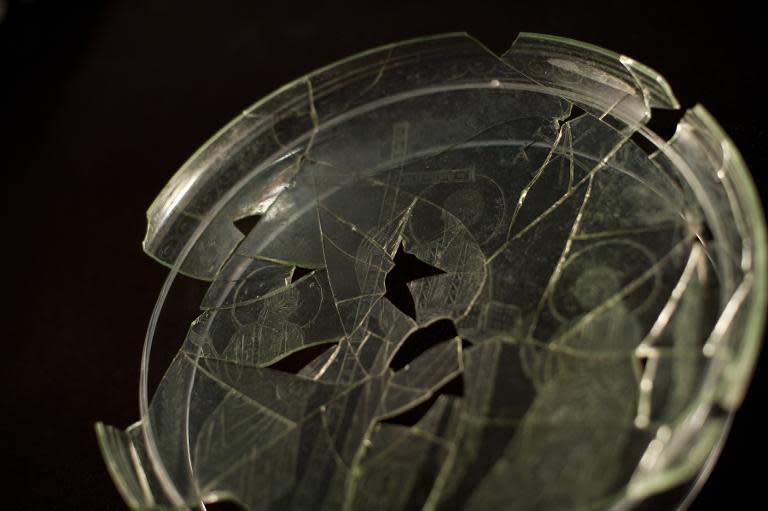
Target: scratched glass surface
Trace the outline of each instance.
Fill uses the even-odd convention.
[[[568,39],[525,33],[500,57],[466,34],[451,34],[393,44],[352,57],[292,82],[245,111],[200,149],[176,174],[149,209],[145,252],[171,268],[150,325],[142,368],[140,422],[124,431],[100,424],[96,428],[108,468],[127,503],[134,509],[188,508],[228,499],[249,510],[516,510],[627,509],[672,487],[688,487],[677,504],[684,508],[707,474],[747,386],[760,342],[766,299],[765,227],[757,196],[737,149],[701,105],[683,114],[674,137],[666,142],[646,126],[654,110],[679,108],[664,78],[628,57]],[[211,282],[184,339],[170,340],[179,350],[150,399],[147,381],[155,327],[177,279],[192,277]]]

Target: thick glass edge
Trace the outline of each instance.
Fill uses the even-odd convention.
[[[289,97],[292,91],[300,88],[303,92],[309,80],[316,79],[342,66],[379,54],[384,55],[393,48],[402,48],[412,45],[432,42],[437,45],[459,39],[478,43],[475,39],[463,32],[452,32],[410,39],[376,47],[344,58],[310,72],[286,84],[249,106],[202,144],[178,169],[151,204],[146,213],[147,221],[147,229],[142,245],[145,253],[160,263],[194,278],[210,280],[214,274],[189,273],[183,270],[181,264],[190,248],[185,249],[168,249],[173,245],[179,247],[195,240],[205,229],[216,212],[209,212],[207,219],[201,219],[201,226],[192,233],[178,229],[172,213],[181,210],[191,197],[205,192],[206,180],[211,181],[215,176],[209,175],[205,154],[216,144],[225,141],[229,146],[236,144],[238,140],[226,141],[226,137],[233,134],[237,128],[243,131],[251,131],[269,121],[259,116],[257,112],[273,102]],[[181,240],[173,240],[169,244],[168,239],[179,235],[183,236]],[[225,151],[226,147],[216,148]]]
[[[750,218],[756,222],[753,243],[754,257],[755,293],[742,350],[726,365],[718,385],[722,392],[717,392],[721,397],[719,404],[732,411],[738,407],[746,390],[759,350],[765,321],[764,312],[766,304],[766,234],[761,205],[754,184],[738,151],[720,127],[703,107],[698,106],[689,112],[688,121],[694,120],[706,129],[701,133],[722,145],[724,154],[730,158],[733,180],[737,196]],[[168,210],[183,201],[186,194],[195,193],[195,186],[206,167],[194,168],[193,164],[205,150],[258,108],[296,86],[341,64],[404,44],[455,37],[474,39],[462,33],[451,33],[396,43],[372,49],[341,60],[306,75],[286,85],[252,105],[213,136],[181,167],[154,201],[147,213],[149,225],[144,243],[145,251],[163,264],[171,267],[171,273],[165,287],[169,287],[174,277],[180,271],[180,264],[186,255],[184,249],[177,254],[176,259],[162,258],[149,248],[160,227],[168,217]],[[559,37],[525,33],[521,34],[532,39],[553,41],[614,58],[627,58],[598,47]],[[694,474],[713,458],[707,457],[698,461],[677,477],[668,477],[662,486],[667,487]],[[639,63],[635,63],[641,72],[656,79],[666,89],[670,88],[661,76]],[[146,416],[148,398],[145,383],[142,387],[142,417]],[[147,369],[152,334],[148,331],[145,349],[146,364],[142,373]],[[159,297],[154,316],[159,314],[167,289]],[[670,108],[675,108],[676,100],[669,89]],[[152,456],[152,448],[148,446],[150,456],[155,462],[163,464],[159,457]],[[722,439],[728,428],[724,428],[717,437]],[[707,409],[711,407],[714,401],[707,402]],[[654,491],[660,491],[661,486],[654,486]],[[103,429],[99,437],[106,438]],[[642,496],[634,493],[633,500]],[[714,448],[715,443],[707,442]]]
[[[614,511],[629,509],[647,497],[670,489],[692,480],[688,493],[678,509],[684,509],[693,501],[711,472],[720,454],[735,414],[743,400],[752,377],[762,343],[766,320],[765,311],[768,306],[768,240],[763,210],[755,184],[745,163],[734,143],[704,106],[696,105],[685,113],[679,123],[675,134],[663,148],[666,153],[679,161],[681,170],[689,164],[675,148],[683,146],[700,152],[705,147],[720,158],[710,170],[719,179],[730,184],[734,193],[728,196],[731,207],[741,215],[746,232],[740,232],[742,243],[742,269],[745,274],[742,284],[747,283],[745,331],[739,338],[739,346],[733,346],[733,339],[725,336],[725,343],[709,355],[712,359],[710,368],[697,397],[683,416],[667,431],[660,431],[646,452],[646,467],[640,466],[629,485],[626,498],[614,507]],[[715,416],[718,409],[726,415]]]

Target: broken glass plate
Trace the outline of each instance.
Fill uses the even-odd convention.
[[[734,145],[701,105],[683,114],[672,140],[665,141],[646,125],[655,109],[679,108],[664,78],[628,57],[571,40],[525,32],[499,57],[467,34],[449,34],[398,43],[353,56],[294,81],[253,105],[206,143],[174,176],[149,209],[144,251],[171,269],[148,328],[140,382],[140,421],[124,431],[100,424],[96,430],[109,471],[130,508],[205,508],[205,504],[228,499],[249,510],[516,510],[627,509],[663,491],[686,484],[681,506],[691,499],[712,464],[747,387],[760,342],[766,306],[766,240],[763,216],[750,176]],[[160,338],[156,328],[180,282],[190,277],[210,283],[184,339]],[[148,377],[153,355],[161,344],[177,352],[150,399]]]

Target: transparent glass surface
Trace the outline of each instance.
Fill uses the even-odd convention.
[[[645,126],[655,109],[676,109],[679,105],[663,77],[632,59],[585,43],[526,32],[500,57],[466,34],[449,34],[398,43],[353,56],[290,83],[246,110],[205,144],[172,178],[149,209],[145,252],[170,269],[147,330],[140,384],[140,421],[124,431],[98,423],[97,434],[110,474],[130,507],[185,509],[229,499],[249,510],[539,510],[628,509],[669,488],[689,484],[685,506],[712,465],[733,414],[743,398],[759,348],[766,307],[766,242],[763,216],[753,184],[736,148],[701,105],[682,115],[673,139],[666,141]],[[175,318],[189,325],[186,336],[160,336],[157,327],[172,311],[181,282],[192,278],[209,283],[196,316]],[[176,353],[168,366],[154,362],[159,349]],[[151,371],[165,371],[156,388],[149,383]]]

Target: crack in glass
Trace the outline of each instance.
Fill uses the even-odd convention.
[[[744,184],[723,177],[740,163],[704,111],[689,112],[669,145],[644,128],[653,108],[679,107],[664,78],[636,61],[583,43],[526,33],[500,58],[466,35],[453,34],[395,44],[351,58],[294,82],[252,107],[204,147],[169,184],[150,209],[145,251],[176,272],[211,282],[196,317],[140,422],[125,431],[96,426],[108,467],[128,504],[134,509],[181,508],[230,499],[250,510],[528,510],[619,509],[696,475],[724,429],[723,420],[713,416],[697,437],[691,417],[713,403],[708,382],[725,370],[724,403],[737,403],[747,380],[727,372],[722,343],[738,347],[748,326],[747,315],[766,300],[755,290],[755,264],[763,264],[762,218],[746,217],[729,202]],[[633,140],[644,135],[659,149],[650,154]],[[417,271],[408,277],[404,259]]]

